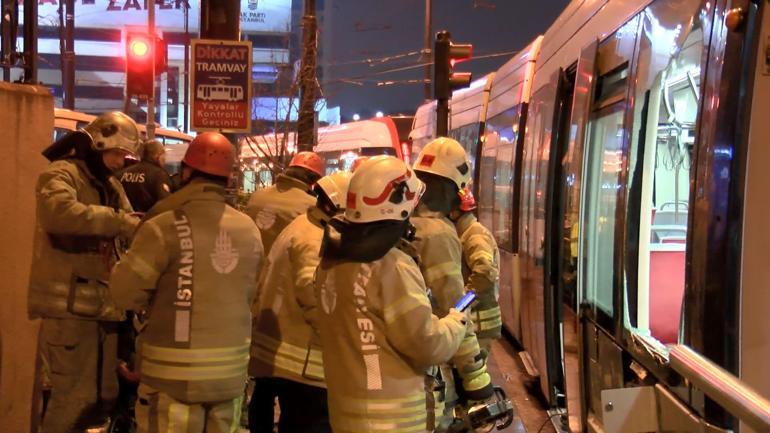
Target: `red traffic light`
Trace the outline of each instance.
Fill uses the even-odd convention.
[[[148,40],[140,39],[133,39],[129,44],[129,51],[132,56],[139,57],[143,57],[149,55],[150,51],[150,46]]]
[[[450,63],[452,67],[457,63],[470,59],[472,55],[473,44],[455,44],[450,42],[449,49],[449,53]]]

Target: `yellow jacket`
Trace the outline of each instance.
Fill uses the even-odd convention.
[[[425,432],[428,428],[428,412],[434,398],[425,389],[425,371],[430,366],[445,362],[455,353],[464,334],[464,325],[454,317],[439,318],[432,314],[423,279],[414,260],[400,249],[393,248],[381,258],[370,263],[336,262],[323,260],[318,270],[316,296],[322,308],[319,312],[319,326],[322,340],[331,424],[335,433],[377,433]],[[444,407],[433,408],[440,412]]]
[[[155,205],[152,212],[154,216],[141,225],[127,254],[114,268],[110,281],[110,288],[117,304],[125,309],[149,311],[147,324],[137,341],[137,351],[142,382],[178,400],[191,403],[230,400],[242,394],[246,380],[251,323],[250,307],[256,292],[257,274],[263,254],[259,231],[251,219],[225,204],[223,187],[199,178]]]
[[[136,227],[136,219],[129,217],[131,207],[119,182],[111,177],[107,185],[97,180],[89,171],[84,161],[76,159],[54,161],[40,174],[36,187],[37,219],[28,295],[28,310],[31,317],[118,320],[122,319],[122,313],[115,310],[106,286],[111,266],[117,258],[115,248],[115,237],[119,235],[130,236]]]
[[[315,271],[320,261],[319,253],[323,234],[322,221],[327,219],[320,209],[313,207],[305,214],[299,216],[286,227],[277,238],[267,260],[259,286],[255,317],[253,323],[249,375],[257,377],[280,377],[313,386],[325,387],[322,354],[318,335],[311,325],[317,313],[314,290]]]
[[[474,322],[476,335],[480,338],[499,338],[501,334],[502,319],[498,300],[499,292],[499,251],[495,240],[489,230],[480,223],[473,214],[469,212],[460,217],[455,224],[461,242],[463,256],[462,271],[467,289],[471,289],[476,292],[478,301],[472,306],[472,318]]]
[[[268,188],[256,191],[251,195],[245,212],[256,222],[261,234],[265,253],[269,254],[274,241],[289,223],[315,205],[317,199],[309,193],[310,186],[295,178],[280,173],[277,177],[275,185]]]
[[[461,268],[462,258],[462,248],[454,226],[450,220],[419,205],[414,216],[410,220],[416,228],[416,237],[414,245],[419,255],[422,274],[434,300],[433,311],[440,316],[444,316],[464,294],[464,285]],[[473,330],[473,323],[468,321],[465,337],[458,350],[452,358],[451,365],[455,367],[463,381],[463,387],[469,399],[480,400],[486,398],[492,390],[491,378],[487,372],[486,367],[480,359],[480,349],[477,338]],[[447,389],[449,401],[454,397],[452,389]],[[449,388],[451,387],[451,379],[445,376]]]

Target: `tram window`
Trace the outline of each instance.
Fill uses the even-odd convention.
[[[588,164],[586,183],[587,194],[584,212],[585,224],[583,225],[587,247],[585,298],[600,311],[611,317],[614,317],[613,293],[616,209],[623,160],[622,150],[624,129],[623,120],[625,103],[616,103],[595,113],[588,127]]]
[[[514,180],[518,175],[514,172],[514,160],[516,153],[517,132],[513,128],[517,120],[518,108],[514,106],[488,120],[485,129],[485,144],[490,150],[484,150],[483,159],[493,156],[493,161],[486,161],[482,163],[481,183],[482,187],[487,186],[487,190],[481,193],[484,197],[487,214],[482,221],[488,223],[499,246],[506,249],[512,250],[513,211],[516,206],[513,202]]]
[[[656,2],[642,13],[644,19],[637,74],[636,103],[629,156],[628,191],[628,246],[626,269],[626,327],[665,356],[665,344],[678,342],[685,283],[685,264],[688,215],[690,201],[691,155],[699,105],[703,36],[700,25],[700,0],[688,0],[671,7],[673,0]]]
[[[471,162],[471,167],[476,167],[476,155],[478,147],[478,143],[480,124],[478,123],[471,123],[473,124],[466,125],[453,130],[449,132],[450,137],[458,141],[464,148]]]
[[[492,228],[494,223],[494,205],[495,189],[494,185],[495,179],[495,161],[497,153],[497,144],[498,140],[496,135],[487,133],[483,147],[480,165],[479,182],[478,212],[479,220],[485,227]]]

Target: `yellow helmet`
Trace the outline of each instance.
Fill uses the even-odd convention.
[[[420,152],[413,166],[414,170],[429,173],[446,178],[454,182],[459,190],[463,190],[469,183],[471,179],[471,165],[467,155],[464,149],[460,143],[453,139],[445,137],[439,137],[428,143]]]

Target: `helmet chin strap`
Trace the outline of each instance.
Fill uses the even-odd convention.
[[[91,149],[85,151],[84,161],[94,177],[103,182],[106,182],[109,177],[114,173],[105,164],[103,158],[102,153]]]

